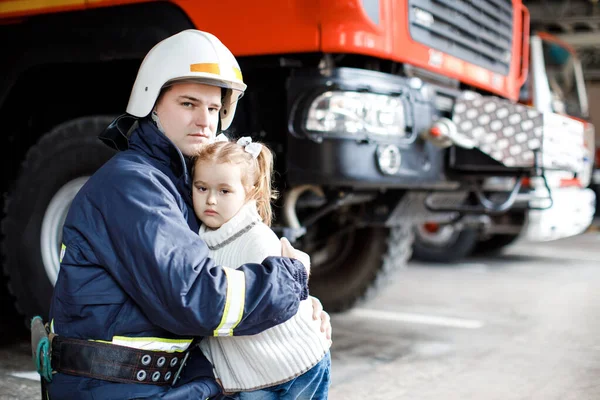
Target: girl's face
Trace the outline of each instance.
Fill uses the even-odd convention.
[[[231,163],[218,163],[203,161],[196,163],[193,180],[193,204],[196,215],[209,228],[216,229],[232,218],[242,207],[246,202],[246,192],[242,182],[242,170],[240,165]]]

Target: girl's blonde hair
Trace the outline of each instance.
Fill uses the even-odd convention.
[[[257,210],[264,223],[270,227],[273,219],[271,205],[271,201],[276,199],[278,194],[272,185],[272,180],[274,159],[272,151],[268,147],[261,143],[261,151],[256,159],[250,153],[246,152],[243,146],[234,142],[216,142],[202,147],[200,151],[195,155],[193,162],[192,175],[200,162],[229,163],[241,165],[242,177],[242,183],[246,191],[246,198],[249,200],[255,200],[257,204]]]

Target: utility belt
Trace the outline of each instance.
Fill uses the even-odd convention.
[[[52,379],[52,373],[56,372],[121,383],[132,383],[165,386],[175,384],[189,357],[191,346],[186,351],[174,352],[142,350],[114,344],[86,340],[67,338],[49,333],[47,328],[39,317],[35,317],[32,321],[32,351],[38,372],[49,383]]]

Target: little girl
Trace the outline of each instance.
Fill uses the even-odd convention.
[[[240,138],[236,143],[229,141],[221,134],[216,142],[203,147],[194,159],[193,178],[193,202],[195,213],[203,224],[199,233],[209,248],[209,255],[218,265],[235,266],[247,263],[260,263],[268,256],[281,256],[281,242],[269,227],[272,219],[271,202],[275,195],[271,187],[273,157],[271,152],[266,146],[252,142],[249,137]],[[214,366],[215,374],[220,381],[225,393],[241,392],[234,396],[241,400],[264,399],[326,399],[330,382],[330,342],[320,330],[320,321],[313,320],[311,300],[304,300],[300,304],[297,314],[286,322],[253,336],[222,336],[205,338],[200,344],[201,349]]]

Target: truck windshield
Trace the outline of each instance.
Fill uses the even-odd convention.
[[[547,41],[542,41],[545,66],[549,85],[552,97],[552,108],[554,112],[565,114],[578,117],[583,117],[585,113],[582,107],[582,100],[578,89],[583,82],[579,82],[582,78],[582,74],[577,71],[582,66],[577,61],[576,56],[568,49],[555,42]]]

